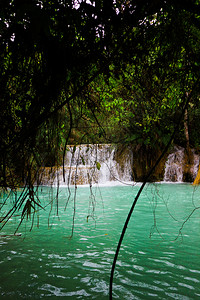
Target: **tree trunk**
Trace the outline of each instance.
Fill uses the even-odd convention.
[[[184,128],[186,143],[186,147],[184,157],[184,164],[183,181],[186,182],[192,182],[193,180],[193,176],[191,171],[193,163],[193,154],[190,147],[189,133],[188,118],[188,112],[187,108],[185,108],[184,117]],[[188,97],[188,93],[186,93],[187,98]]]
[[[184,127],[186,142],[186,149],[188,157],[189,159],[190,157],[190,149],[189,136],[188,121],[188,111],[186,107],[184,115]],[[188,163],[190,163],[189,160]]]

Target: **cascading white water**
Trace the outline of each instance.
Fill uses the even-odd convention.
[[[169,182],[182,182],[183,176],[183,164],[184,152],[184,148],[178,147],[176,146],[174,149],[173,153],[169,154],[165,166],[164,181]]]
[[[177,146],[175,146],[172,153],[168,155],[168,157],[165,166],[164,181],[167,182],[183,182],[184,161],[184,155],[185,149],[181,147]],[[191,167],[190,171],[194,180],[196,176],[198,171],[199,161],[199,157],[192,149],[193,157],[193,164]]]
[[[131,167],[132,160],[130,151],[123,160],[123,163],[120,164],[115,160],[116,146],[107,144],[96,144],[92,145],[90,144],[88,145],[68,146],[67,148],[65,160],[64,165],[64,177],[63,174],[63,168],[61,167],[56,170],[53,177],[47,181],[51,183],[51,184],[55,184],[59,183],[60,185],[75,184],[79,185],[88,184],[104,184],[114,182],[130,182],[132,178],[131,177],[132,172]]]
[[[128,148],[121,153],[116,155],[117,149],[115,145],[103,144],[90,145],[86,145],[68,146],[64,163],[64,177],[63,175],[63,167],[55,168],[45,168],[42,177],[42,184],[51,185],[51,184],[68,185],[73,185],[96,184],[94,183],[103,184],[125,182],[132,182],[132,166],[134,162],[133,154]],[[163,181],[166,182],[183,182],[184,162],[184,148],[175,146],[172,153],[169,154],[165,165],[165,169]],[[199,161],[199,156],[192,151],[194,163],[191,169],[194,181],[198,171]]]

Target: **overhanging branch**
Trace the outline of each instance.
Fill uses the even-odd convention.
[[[162,153],[151,170],[149,172],[145,178],[145,179],[138,192],[134,200],[127,217],[123,227],[117,247],[113,261],[110,277],[109,295],[109,299],[112,300],[113,280],[114,276],[114,272],[118,256],[123,239],[129,222],[137,202],[144,188],[150,177],[153,173],[166,153],[169,148],[180,125],[182,119],[183,119],[185,111],[199,83],[200,79],[200,77],[198,77],[194,85],[192,90],[188,96],[187,98],[186,95],[183,104],[181,114],[177,124],[167,144]]]

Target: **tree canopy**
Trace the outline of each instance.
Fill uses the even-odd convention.
[[[15,204],[5,215],[0,215],[3,226],[17,209],[22,209],[21,220],[31,215],[31,211],[41,207],[39,200],[35,195],[34,184],[39,184],[40,168],[48,166],[62,165],[67,145],[85,142],[110,142],[137,145],[144,151],[159,154],[173,139],[182,144],[190,143],[200,149],[199,129],[200,101],[199,75],[200,67],[200,4],[198,0],[124,0],[1,0],[0,15],[0,183],[1,191],[8,188],[15,190],[20,186],[25,187]],[[112,270],[113,273],[118,253],[129,219],[127,219],[117,250]],[[130,217],[139,196],[145,184],[143,184],[136,197],[128,217]],[[190,141],[188,137],[188,127],[194,128],[190,132]],[[0,204],[0,210],[4,207],[6,200]],[[152,174],[148,170],[146,179]],[[112,272],[111,281],[111,299],[112,295]],[[187,137],[183,136],[186,131]]]
[[[186,96],[192,93],[188,109],[192,117],[189,122],[195,125],[199,115],[199,106],[200,26],[200,1],[147,1],[139,0],[126,1],[118,0],[70,1],[22,0],[3,0],[0,10],[0,127],[0,187],[14,189],[21,185],[32,188],[38,177],[38,168],[61,164],[68,143],[95,142],[105,141],[139,144],[148,149],[155,146],[163,148],[178,120],[185,102]],[[199,138],[194,130],[191,135],[193,144],[200,145]],[[184,142],[183,129],[176,138]]]

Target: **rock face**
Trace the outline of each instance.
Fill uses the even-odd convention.
[[[148,146],[138,146],[135,148],[134,157],[134,172],[135,180],[138,181],[143,181],[144,179],[155,164],[157,160],[161,154],[161,151],[158,150],[156,151]],[[164,168],[166,157],[164,157],[157,167],[156,169],[149,179],[150,182],[161,181],[163,178],[164,172]]]
[[[175,145],[171,152],[165,155],[159,164],[154,172],[149,179],[150,182],[157,182],[161,181],[170,182],[193,182],[197,175],[199,163],[199,155],[195,153],[195,151],[191,149],[189,155],[185,149]],[[154,165],[161,154],[161,151],[158,150],[156,151],[149,147],[145,146],[138,145],[132,149],[133,156],[132,163],[132,172],[133,180],[137,182],[137,181],[142,182],[151,169]]]

